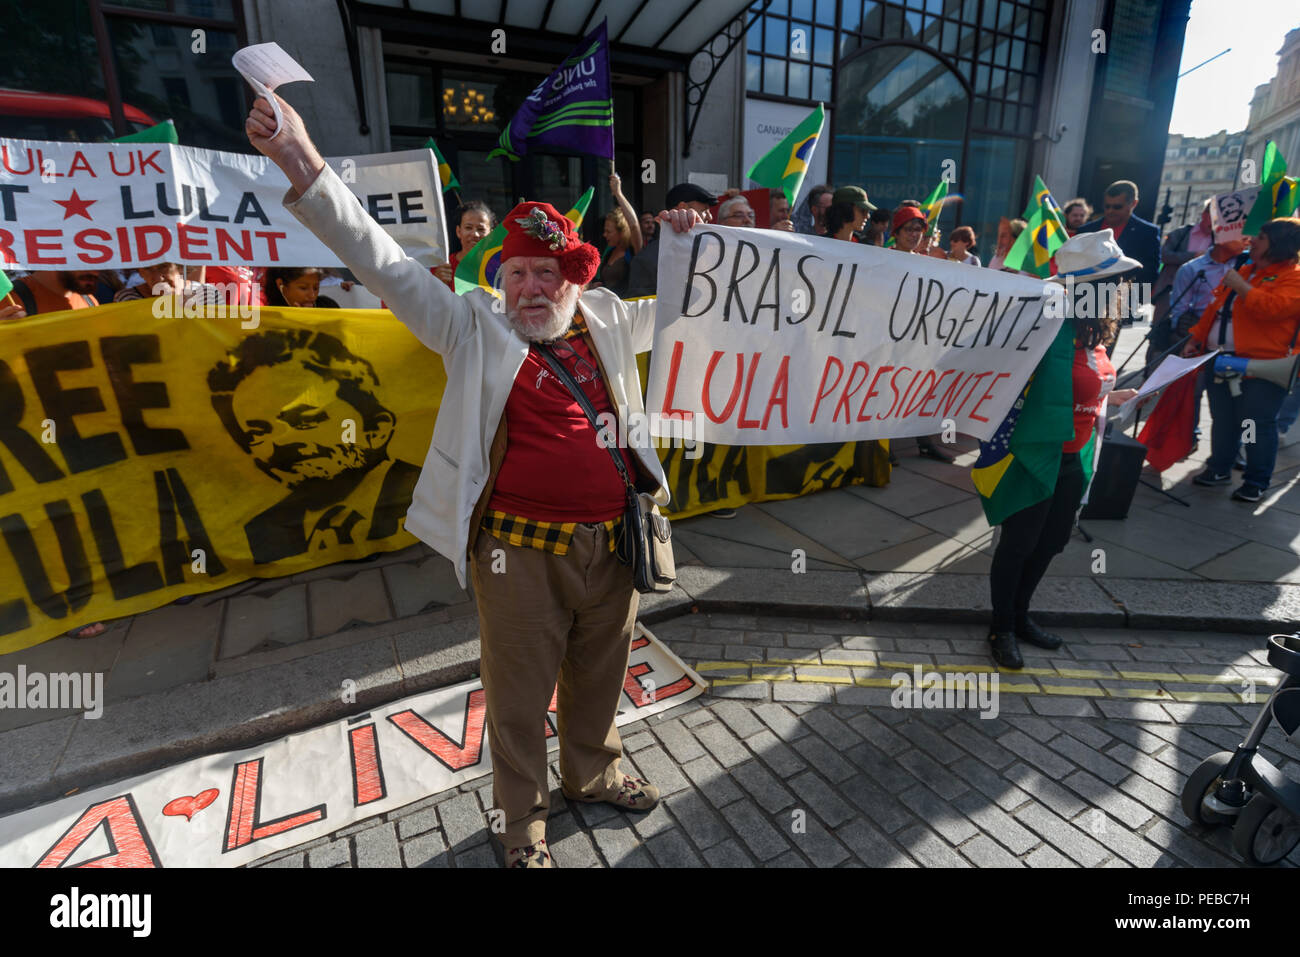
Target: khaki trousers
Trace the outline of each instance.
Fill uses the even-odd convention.
[[[633,586],[632,571],[610,552],[604,526],[578,525],[566,556],[527,547],[513,546],[480,529],[471,558],[471,576],[479,614],[481,646],[481,679],[486,693],[486,722],[494,772],[494,807],[504,812],[505,830],[498,836],[507,848],[530,844],[544,837],[550,792],[547,775],[546,713],[556,691],[561,778],[564,791],[573,796],[592,797],[619,780],[622,746],[614,719],[624,681],[639,597]]]

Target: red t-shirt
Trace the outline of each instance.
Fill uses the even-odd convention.
[[[1094,349],[1075,348],[1072,368],[1074,437],[1063,445],[1063,452],[1078,452],[1087,444],[1094,432],[1097,418],[1103,407],[1106,395],[1115,384],[1116,372],[1103,346],[1099,345]]]
[[[533,345],[517,375],[505,408],[507,423],[507,449],[487,508],[541,521],[562,522],[602,522],[623,515],[626,487],[609,453],[598,441],[598,433],[564,384],[556,379]],[[565,340],[577,355],[566,356],[562,345],[556,353],[587,396],[597,414],[614,412],[594,355],[582,335],[573,335]],[[635,481],[636,471],[628,449],[620,449],[630,477]]]
[[[254,280],[254,269],[246,266],[207,266],[204,275],[204,282],[212,284],[217,284],[228,287],[227,304],[253,304],[254,296],[253,288]]]

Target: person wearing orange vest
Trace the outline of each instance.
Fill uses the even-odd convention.
[[[1248,432],[1243,423],[1253,423],[1253,440],[1245,442],[1246,464],[1242,485],[1232,493],[1235,500],[1258,503],[1270,484],[1278,448],[1277,416],[1288,390],[1262,378],[1243,375],[1249,359],[1272,359],[1294,355],[1300,332],[1300,218],[1277,218],[1265,224],[1251,243],[1250,263],[1227,273],[1198,323],[1190,331],[1191,338],[1183,352],[1186,357],[1214,347],[1226,353],[1215,360],[1216,379],[1207,387],[1212,416],[1211,453],[1205,470],[1192,479],[1197,485],[1214,486],[1230,484],[1232,463]],[[1240,394],[1234,396],[1228,382],[1219,377],[1225,372],[1241,373]]]

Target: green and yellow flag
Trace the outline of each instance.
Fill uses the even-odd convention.
[[[442,184],[443,191],[459,187],[460,184],[449,164],[438,148],[433,138],[429,138],[424,146],[433,151],[437,160],[439,176]]]
[[[928,225],[926,232],[927,237],[932,235],[937,227],[939,217],[942,211],[945,200],[948,195],[948,181],[944,178],[921,204],[921,209],[925,213]]]
[[[1286,176],[1286,163],[1273,141],[1267,141],[1261,172],[1261,187],[1243,228],[1243,235],[1250,236],[1258,235],[1260,227],[1274,218],[1293,216],[1296,211],[1300,192],[1297,188],[1297,177]]]
[[[454,274],[455,291],[459,296],[480,287],[494,293],[496,273],[500,269],[502,248],[507,231],[505,224],[500,224],[480,241],[463,257]],[[594,187],[589,187],[566,214],[576,229],[580,226],[594,195]]]
[[[824,126],[825,114],[823,104],[819,103],[817,107],[771,150],[754,164],[747,174],[750,179],[769,189],[781,189],[792,206],[800,189],[817,142]]]
[[[1048,278],[1051,273],[1051,259],[1068,237],[1059,206],[1039,176],[1035,177],[1034,195],[1025,211],[1024,216],[1028,224],[1005,258],[1004,268],[1030,272],[1042,278]]]
[[[1049,498],[1054,493],[1064,443],[1074,435],[1073,408],[1071,381],[1073,358],[1073,324],[1065,322],[1017,400],[991,439],[980,443],[980,452],[970,474],[990,526],[1001,524],[1009,515]]]

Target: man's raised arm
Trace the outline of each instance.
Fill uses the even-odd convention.
[[[257,98],[245,124],[251,146],[273,161],[286,174],[291,186],[284,205],[344,263],[370,291],[381,297],[389,309],[429,348],[447,354],[473,329],[470,303],[453,293],[422,264],[404,254],[399,245],[377,224],[326,163],[308,135],[300,116],[281,98],[282,121],[279,135],[274,137],[275,117],[265,98]]]

